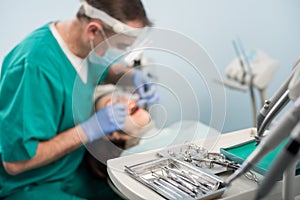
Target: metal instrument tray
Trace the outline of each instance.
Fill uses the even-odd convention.
[[[214,153],[210,152],[201,146],[194,143],[187,143],[189,144],[185,144],[165,149],[162,150],[157,152],[157,155],[161,157],[173,158],[184,162],[194,166],[197,168],[200,168],[207,172],[212,174],[219,175],[225,172],[232,171],[233,171],[233,169],[228,167],[230,165],[226,165],[225,160],[225,156],[222,155],[218,153]],[[210,161],[221,161],[220,164],[214,164]],[[220,165],[221,163],[222,161],[224,165]]]
[[[207,200],[216,198],[221,197],[225,190],[223,183],[223,179],[217,176],[204,171],[196,167],[189,164],[173,158],[161,158],[141,163],[131,166],[125,166],[125,170],[130,176],[167,199],[179,199],[202,200]]]

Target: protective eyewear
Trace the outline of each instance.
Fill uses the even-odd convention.
[[[98,19],[102,21],[106,24],[112,27],[113,31],[118,34],[122,33],[123,34],[130,36],[137,37],[144,28],[134,28],[125,24],[122,22],[112,17],[103,11],[95,8],[88,4],[85,0],[81,0],[82,4],[83,2],[83,7],[86,15],[91,18]]]
[[[149,27],[137,28],[131,27],[120,21],[112,17],[103,11],[93,7],[84,0],[82,0],[84,10],[86,15],[91,18],[100,20],[104,23],[111,27],[116,34],[110,37],[107,37],[104,31],[100,30],[104,38],[104,42],[101,43],[94,48],[93,47],[94,51],[98,56],[102,57],[105,53],[109,53],[109,59],[108,64],[112,65],[116,63],[120,63],[121,65],[116,72],[117,73],[121,71],[128,65],[134,61],[137,57],[141,55],[143,49],[149,42],[146,38],[148,37],[149,31]]]

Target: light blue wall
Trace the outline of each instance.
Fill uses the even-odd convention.
[[[287,76],[292,65],[300,53],[299,45],[300,41],[299,35],[300,31],[299,21],[300,17],[299,6],[300,8],[300,1],[296,0],[194,0],[189,0],[185,1],[179,0],[144,0],[144,3],[150,17],[157,27],[172,29],[186,35],[205,47],[209,54],[213,59],[220,71],[223,72],[226,66],[234,57],[234,52],[231,45],[231,40],[238,35],[242,39],[244,44],[248,49],[259,48],[265,51],[272,57],[280,61],[280,68],[277,70],[274,82],[270,86],[268,92],[268,97],[275,91]],[[48,1],[28,0],[24,1],[14,0],[5,0],[1,2],[0,11],[0,24],[1,28],[0,51],[0,61],[2,61],[5,54],[19,41],[32,30],[50,21],[71,18],[76,12],[79,5],[79,0],[54,0]],[[227,89],[227,111],[224,132],[252,126],[252,119],[250,107],[249,94]]]
[[[6,53],[16,44],[29,33],[34,29],[47,23],[47,22],[54,21],[62,19],[69,19],[75,15],[80,4],[78,0],[66,0],[62,1],[58,0],[50,0],[46,1],[32,0],[21,1],[17,0],[2,0],[0,8],[0,36],[1,34],[0,43],[0,61],[2,61]]]
[[[274,80],[269,86],[267,97],[271,96],[286,78],[293,64],[300,54],[300,27],[299,25],[300,13],[298,9],[300,6],[300,1],[294,0],[222,0],[189,0],[185,1],[175,0],[165,0],[161,1],[144,1],[150,16],[156,26],[172,29],[188,36],[204,46],[216,64],[220,71],[224,72],[226,65],[235,57],[231,42],[238,35],[243,41],[244,45],[247,49],[260,48],[272,57],[280,62],[280,66],[276,73]],[[252,114],[249,94],[236,91],[230,89],[226,89],[227,101],[227,108],[226,119],[224,127],[224,132],[240,129],[252,126]]]

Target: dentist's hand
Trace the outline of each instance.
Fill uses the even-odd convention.
[[[139,107],[144,107],[142,106],[147,105],[158,104],[160,100],[159,96],[157,92],[156,88],[150,78],[144,74],[141,70],[135,70],[132,74],[132,79],[134,86],[135,86],[140,97],[140,99],[137,103]]]
[[[85,133],[88,138],[88,141],[91,142],[100,138],[115,131],[123,129],[125,125],[125,122],[127,114],[127,107],[126,105],[121,103],[116,103],[118,104],[113,104],[102,109],[96,112],[91,118],[84,122],[80,124]]]

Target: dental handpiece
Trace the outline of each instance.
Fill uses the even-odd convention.
[[[300,122],[298,122],[296,126],[292,131],[290,140],[280,152],[273,163],[272,163],[271,167],[268,171],[258,189],[255,200],[256,199],[260,199],[266,196],[273,187],[275,184],[275,182],[279,180],[281,176],[284,172],[290,165],[295,163],[299,159],[300,141]]]
[[[269,134],[262,139],[260,144],[257,147],[248,157],[243,163],[240,168],[235,171],[227,180],[224,181],[225,185],[230,185],[232,181],[233,181],[249,170],[255,165],[268,153],[272,150],[286,138],[291,132],[291,131],[296,125],[299,121],[300,115],[300,98],[298,98],[291,108],[282,116],[272,130],[270,130]]]
[[[256,144],[258,145],[262,138],[264,133],[268,126],[271,122],[276,116],[286,105],[290,100],[289,97],[289,90],[286,90],[278,100],[276,100],[276,104],[274,104],[268,113],[265,117],[262,117],[262,115],[259,115],[262,120],[259,125],[257,129],[257,135],[255,136]],[[259,119],[258,122],[259,124]]]
[[[297,62],[294,66],[289,76],[288,77],[274,94],[270,99],[265,101],[265,103],[259,112],[258,116],[257,117],[257,134],[255,138],[257,143],[259,143],[261,139],[264,132],[269,124],[278,113],[289,101],[289,99],[285,99],[287,100],[280,106],[277,107],[279,108],[273,109],[273,107],[277,104],[278,106],[278,101],[285,96],[288,92],[288,88],[289,84],[295,73],[299,70],[300,66],[299,62]]]
[[[238,46],[235,40],[233,40],[232,43],[234,50],[239,61],[240,66],[243,72],[241,83],[241,84],[245,84],[245,80],[247,72],[246,66],[244,64],[240,54],[241,54],[238,48]]]

